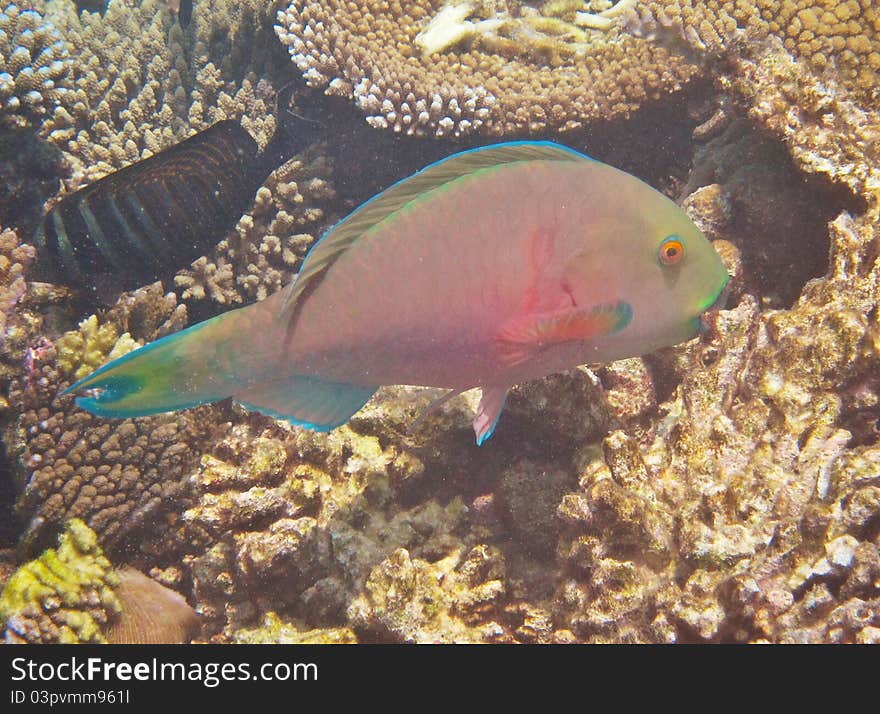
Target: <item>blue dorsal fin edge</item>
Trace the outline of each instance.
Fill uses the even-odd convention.
[[[292,308],[311,280],[324,271],[342,252],[365,232],[417,197],[459,178],[479,170],[521,161],[536,160],[580,161],[599,162],[594,159],[573,149],[551,141],[539,141],[519,140],[471,148],[445,157],[426,166],[417,172],[396,182],[375,196],[367,200],[328,230],[311,246],[304,259],[298,276],[287,288],[280,312],[283,318]],[[456,173],[455,167],[467,162],[472,157],[475,162]],[[441,171],[444,167],[449,169],[448,173]],[[482,163],[476,159],[485,159]]]

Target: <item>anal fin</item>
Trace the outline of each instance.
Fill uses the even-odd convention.
[[[244,406],[275,418],[287,420],[294,424],[318,431],[328,431],[344,424],[372,397],[378,387],[330,381],[303,375],[288,377],[261,383],[233,396]]]

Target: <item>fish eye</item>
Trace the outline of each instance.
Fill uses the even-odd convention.
[[[675,235],[670,235],[663,240],[659,249],[659,260],[664,265],[673,265],[679,262],[683,258],[684,252],[684,247],[681,238]]]

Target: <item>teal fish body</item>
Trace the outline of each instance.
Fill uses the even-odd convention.
[[[700,314],[714,303],[727,283],[727,273],[714,249],[678,206],[636,178],[556,144],[545,142],[512,142],[456,154],[395,185],[354,211],[312,248],[295,283],[265,301],[226,314],[149,345],[101,368],[68,391],[95,390],[77,403],[98,415],[131,416],[185,407],[233,396],[248,407],[313,428],[330,429],[346,422],[381,385],[406,384],[448,388],[456,392],[480,386],[484,393],[473,424],[479,444],[491,435],[510,386],[579,365],[635,356],[692,338],[698,331]]]

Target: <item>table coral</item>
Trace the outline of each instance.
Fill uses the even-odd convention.
[[[877,97],[880,80],[880,15],[875,5],[857,0],[755,0],[749,3],[730,0],[708,3],[691,0],[646,0],[626,8],[624,24],[637,32],[660,38],[665,30],[674,29],[697,51],[722,52],[735,43],[747,43],[770,36],[778,38],[786,50],[797,59],[805,62],[811,70],[820,73],[828,71],[848,89],[866,97]]]
[[[627,115],[642,104],[677,89],[694,76],[697,69],[679,55],[670,53],[663,46],[618,33],[615,27],[600,31],[584,30],[563,19],[538,15],[532,8],[520,7],[517,14],[498,13],[493,3],[445,3],[440,0],[419,0],[407,4],[296,1],[278,13],[276,31],[310,86],[326,87],[327,93],[353,98],[371,125],[415,135],[462,135],[477,131],[489,135],[573,129],[593,121]],[[445,40],[416,39],[443,12],[448,26],[437,31]],[[477,21],[465,33],[447,28],[472,16]],[[479,42],[458,44],[467,34],[479,36]],[[568,36],[558,34],[560,27],[568,28]]]
[[[28,125],[52,115],[57,107],[63,104],[67,92],[72,89],[71,72],[73,61],[59,31],[29,0],[0,4],[0,124]]]

